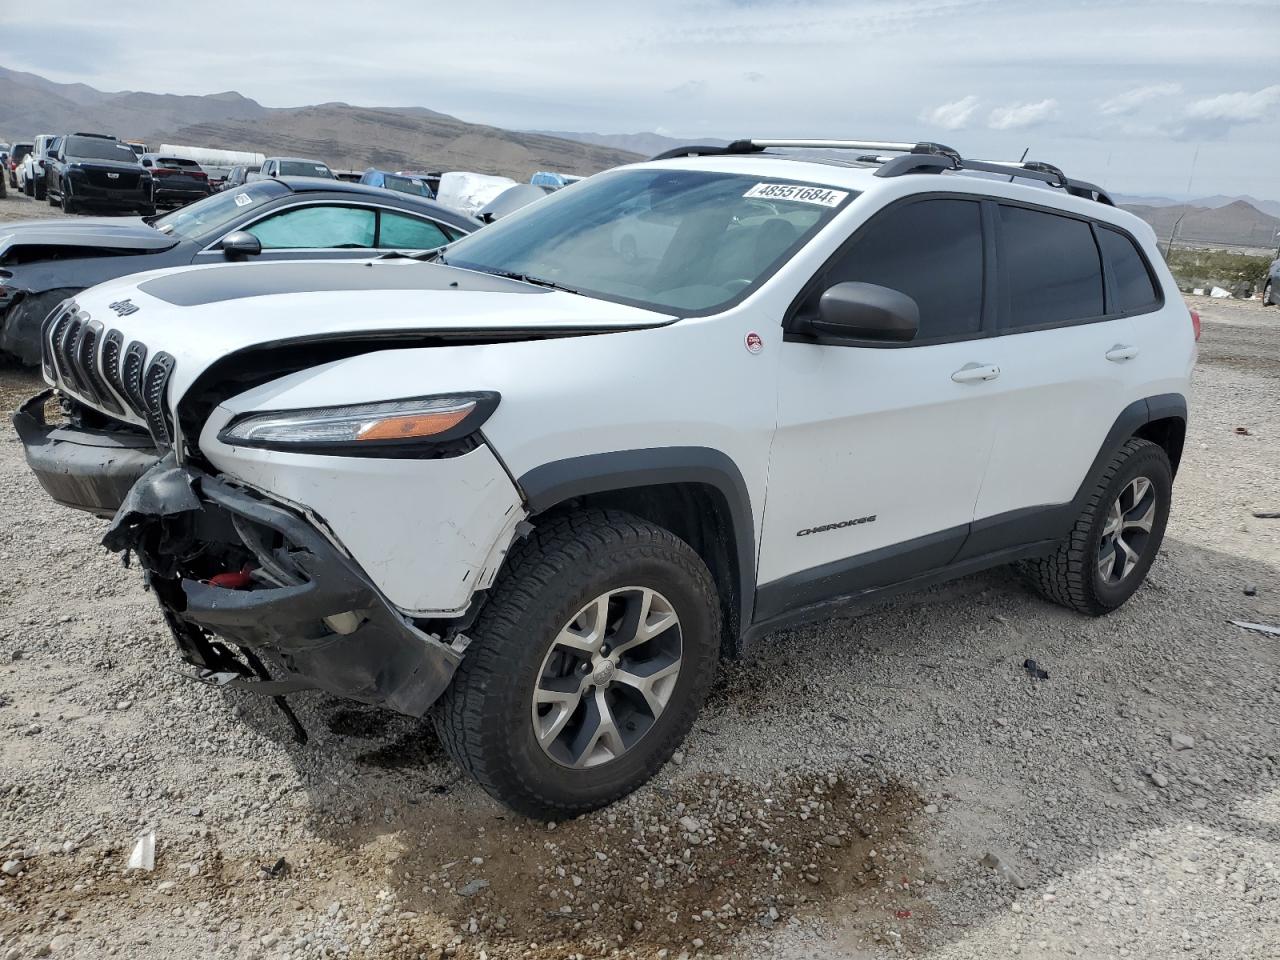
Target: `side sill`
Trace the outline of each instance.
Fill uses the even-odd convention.
[[[1009,548],[958,562],[891,584],[834,597],[787,611],[771,618],[754,623],[744,632],[743,643],[744,647],[770,632],[821,620],[835,618],[854,610],[991,568],[1034,557],[1047,555],[1056,548],[1058,540],[1046,540]]]

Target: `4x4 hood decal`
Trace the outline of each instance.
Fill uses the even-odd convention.
[[[167,274],[139,284],[138,290],[176,306],[189,307],[258,297],[321,292],[395,290],[399,291],[462,290],[520,294],[546,293],[546,289],[500,277],[432,264],[366,261],[362,262],[302,261],[245,265],[220,265],[201,270],[186,270]]]
[[[295,344],[364,341],[362,350],[421,343],[496,341],[640,329],[674,322],[672,316],[460,269],[402,259],[384,261],[261,263],[153,271],[100,284],[75,296],[80,309],[108,330],[119,330],[125,346],[136,341],[146,346],[148,357],[164,350],[176,359],[168,397],[175,404],[201,375],[224,358]],[[133,311],[120,317],[118,305],[126,300]]]

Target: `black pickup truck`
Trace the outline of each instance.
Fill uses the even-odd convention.
[[[56,153],[46,159],[46,197],[51,205],[61,205],[65,212],[72,213],[84,208],[127,210],[146,216],[155,215],[151,174],[144,169],[130,146],[112,137],[93,134],[75,133],[61,137]]]

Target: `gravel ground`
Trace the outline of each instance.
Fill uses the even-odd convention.
[[[1193,421],[1165,548],[1140,594],[1111,618],[1090,621],[1035,599],[1005,570],[967,578],[847,619],[768,636],[743,661],[725,665],[706,711],[679,756],[648,786],[607,810],[563,824],[539,824],[510,815],[457,774],[427,725],[312,693],[292,697],[312,740],[300,747],[269,703],[183,681],[152,599],[97,543],[104,524],[52,505],[30,477],[11,431],[0,438],[0,957],[161,958],[667,957],[838,958],[1137,957],[1276,958],[1280,935],[1280,640],[1228,624],[1231,618],[1280,624],[1280,521],[1253,518],[1252,510],[1280,509],[1280,310],[1204,300],[1205,331],[1193,399]],[[38,384],[30,372],[0,370],[0,407],[8,408]],[[154,871],[124,869],[138,838],[155,833]],[[1030,656],[1050,674],[1033,682],[1021,665]]]
[[[49,217],[61,217],[66,216],[59,207],[54,207],[43,201],[37,201],[26,196],[6,182],[6,197],[0,200],[0,222],[6,222]]]

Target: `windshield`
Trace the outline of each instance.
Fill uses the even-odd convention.
[[[602,174],[531,205],[445,249],[447,264],[493,273],[513,275],[607,299],[683,315],[712,312],[757,287],[801,247],[855,194],[818,185],[779,181],[761,182],[758,177],[714,172],[648,168]]]
[[[325,164],[308,161],[290,161],[286,160],[278,162],[278,176],[297,176],[329,178],[333,180],[333,174]]]
[[[29,143],[20,143],[14,145],[11,159],[16,162],[22,159],[32,151],[33,145]]]
[[[98,138],[72,136],[66,139],[63,150],[63,155],[75,159],[109,160],[136,164],[137,157],[128,145],[116,141]]]
[[[222,191],[165,215],[153,221],[152,225],[162,232],[185,240],[201,237],[220,229],[270,200],[289,193],[288,188],[278,182],[258,180],[241,188]]]

